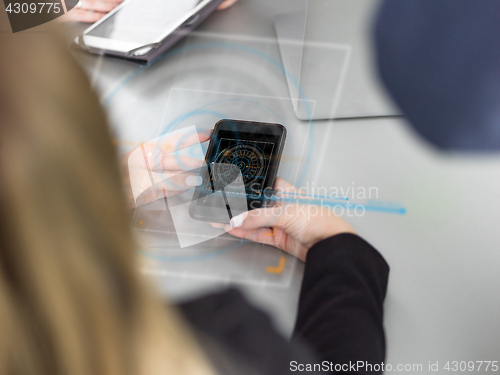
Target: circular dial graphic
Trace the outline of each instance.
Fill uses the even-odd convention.
[[[241,174],[245,188],[249,187],[263,177],[266,167],[266,160],[261,150],[256,146],[249,144],[239,144],[228,148],[223,151],[216,157],[214,167],[214,176],[223,186],[227,186],[234,182]]]

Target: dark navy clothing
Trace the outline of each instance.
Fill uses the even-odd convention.
[[[375,37],[377,62],[382,79],[394,99],[418,133],[440,148],[447,149],[484,151],[500,150],[500,0],[384,0],[375,22]]]

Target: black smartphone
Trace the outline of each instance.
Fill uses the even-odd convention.
[[[218,122],[215,126],[205,159],[206,165],[201,172],[203,183],[196,188],[190,208],[190,214],[192,219],[220,223],[229,223],[232,217],[249,210],[261,208],[266,205],[269,200],[269,192],[272,188],[275,180],[286,138],[286,128],[282,125],[278,124],[224,119]]]

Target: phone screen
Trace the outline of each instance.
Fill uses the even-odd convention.
[[[188,14],[195,8],[206,0],[177,0],[173,1],[165,0],[128,0],[124,5],[107,19],[90,31],[87,35],[92,36],[116,40],[146,44],[154,42],[164,34],[166,30]]]
[[[201,186],[196,189],[191,210],[191,217],[204,220],[225,218],[223,222],[228,222],[232,216],[236,216],[240,211],[261,208],[265,202],[267,188],[272,188],[279,164],[286,134],[286,130],[282,125],[274,124],[228,120],[222,120],[216,125],[206,157],[207,169],[202,173],[203,181]],[[233,202],[245,201],[245,207],[242,208],[240,203],[231,205],[231,197]],[[235,200],[238,195],[242,195],[239,201]],[[221,212],[216,211],[221,208]]]

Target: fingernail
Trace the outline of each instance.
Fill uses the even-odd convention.
[[[200,176],[188,176],[186,179],[186,185],[189,186],[200,186],[202,183],[202,177]]]
[[[225,226],[223,224],[217,223],[210,223],[210,224],[212,227],[221,229]]]
[[[230,221],[231,227],[233,228],[237,228],[242,226],[244,219],[245,218],[241,215],[240,215],[233,217]]]

